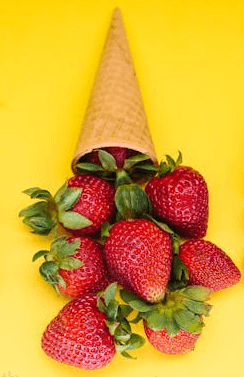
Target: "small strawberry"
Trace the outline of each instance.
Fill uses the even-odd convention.
[[[116,162],[117,168],[122,168],[124,164],[125,160],[133,156],[139,152],[134,151],[134,150],[123,147],[106,147],[101,149],[111,154],[114,158]],[[101,165],[101,160],[100,162],[98,151],[94,150],[86,156],[86,161],[89,162],[96,164]]]
[[[203,316],[208,316],[212,306],[205,302],[209,298],[210,290],[204,287],[198,286],[191,286],[173,291],[168,291],[162,301],[156,304],[151,304],[142,300],[124,289],[120,291],[121,298],[132,308],[138,311],[138,318],[143,319],[143,323],[146,335],[149,341],[155,348],[164,353],[169,354],[186,354],[194,349],[195,343],[201,334],[204,325],[203,320]]]
[[[207,230],[208,212],[208,191],[206,183],[203,177],[196,171],[190,167],[184,166],[180,166],[182,158],[180,153],[176,162],[170,156],[166,156],[168,162],[161,162],[158,173],[158,176],[149,181],[145,188],[145,190],[148,195],[152,205],[154,215],[166,223],[177,233],[181,236],[187,238],[200,238],[205,236]]]
[[[106,290],[102,298],[90,293],[88,293],[74,299],[64,306],[56,317],[51,322],[47,327],[42,337],[41,345],[46,354],[57,361],[78,367],[84,369],[91,370],[101,368],[110,362],[118,350],[124,356],[129,356],[126,350],[131,350],[141,347],[145,340],[140,336],[132,332],[130,324],[126,317],[131,313],[131,308],[125,305],[121,305],[115,300],[116,286],[113,282]]]
[[[43,200],[22,210],[18,215],[24,217],[23,222],[31,228],[34,233],[45,235],[49,234],[52,229],[57,229],[58,222],[74,236],[87,235],[96,235],[101,229],[103,223],[111,220],[115,213],[115,205],[114,201],[115,189],[110,183],[103,179],[92,175],[76,175],[69,179],[69,181],[63,185],[53,197],[49,191],[36,187],[23,191],[33,199],[41,199]]]
[[[40,267],[40,273],[46,282],[52,286],[57,292],[61,291],[65,295],[72,297],[76,297],[85,293],[90,292],[96,293],[105,289],[109,284],[109,280],[103,255],[102,246],[92,239],[85,236],[77,238],[58,237],[52,244],[50,250],[42,250],[36,253],[33,258],[33,261],[40,257],[44,256],[45,260]]]
[[[172,247],[170,235],[151,222],[145,219],[121,220],[111,227],[110,233],[105,242],[104,249],[105,257],[109,272],[112,278],[124,287],[148,301],[155,302],[159,301],[165,296],[166,288],[170,275],[172,256]]]
[[[180,246],[179,255],[180,260],[187,266],[189,277],[189,284],[196,285],[202,285],[209,288],[214,291],[217,291],[231,286],[239,282],[241,275],[240,271],[228,255],[222,250],[214,244],[208,241],[202,240],[189,240]]]

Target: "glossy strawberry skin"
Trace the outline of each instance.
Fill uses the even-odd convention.
[[[190,333],[182,329],[180,329],[178,333],[173,336],[169,336],[165,328],[163,330],[157,331],[151,329],[147,326],[144,320],[144,327],[145,333],[148,339],[152,346],[161,352],[165,354],[174,355],[181,355],[186,354],[194,350],[195,344],[201,333]]]
[[[122,168],[124,164],[124,161],[130,157],[131,157],[137,153],[139,153],[127,148],[121,147],[106,147],[101,149],[104,150],[109,153],[115,158],[116,164],[118,168]],[[101,163],[99,159],[98,153],[97,151],[93,151],[87,156],[86,161],[100,165],[101,165]]]
[[[222,250],[211,242],[203,240],[189,240],[180,246],[179,257],[185,264],[187,266],[189,274],[189,285],[201,285],[207,287],[213,291],[217,291],[231,286],[239,282],[241,275],[240,271],[227,254]]]
[[[101,178],[90,175],[77,175],[69,179],[68,183],[68,187],[77,187],[82,188],[81,196],[77,203],[73,206],[71,210],[80,214],[84,216],[94,223],[91,225],[86,227],[78,230],[68,229],[68,230],[73,236],[88,235],[94,235],[98,233],[101,229],[101,227],[104,222],[111,221],[115,213],[115,205],[114,201],[115,189],[110,183]]]
[[[190,167],[179,166],[173,172],[162,177],[155,177],[146,185],[145,190],[149,197],[152,204],[154,215],[166,223],[181,236],[185,238],[201,238],[206,236],[208,216],[208,191],[206,183],[202,176]]]
[[[100,312],[97,306],[97,299],[95,295],[87,294],[68,302],[47,327],[42,337],[42,348],[46,354],[57,361],[85,369],[89,370],[101,368],[111,361],[115,354],[115,345],[112,337],[106,324],[107,319],[104,313]]]
[[[158,228],[155,224],[143,219],[125,220],[119,222],[113,226],[110,232],[110,236],[106,240],[104,247],[105,257],[110,275],[116,281],[125,288],[131,291],[146,300],[152,302],[157,302],[164,298],[167,284],[169,279],[172,260],[172,247],[170,235]]]
[[[83,263],[83,266],[77,269],[69,270],[59,269],[59,274],[64,280],[66,284],[65,288],[59,284],[59,290],[65,295],[72,297],[77,297],[86,293],[95,293],[99,292],[103,290],[108,286],[110,282],[108,277],[108,273],[106,268],[103,253],[102,246],[92,239],[85,236],[82,236],[77,239],[80,241],[80,246],[77,250],[73,257],[77,259]],[[69,237],[66,242],[71,242],[78,238]]]

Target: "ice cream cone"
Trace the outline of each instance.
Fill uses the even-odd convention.
[[[72,162],[72,169],[75,173],[75,168],[77,163],[81,157],[95,149],[114,146],[125,147],[148,155],[154,163],[157,159],[148,124],[144,108],[140,90],[128,44],[120,11],[117,7],[113,14],[112,20],[99,67],[79,138],[74,158]]]

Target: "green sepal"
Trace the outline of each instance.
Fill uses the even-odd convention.
[[[51,193],[47,190],[42,189],[38,187],[35,187],[24,190],[23,192],[31,197],[31,199],[44,199],[48,200],[52,199],[52,197]]]
[[[36,252],[33,257],[32,259],[32,263],[33,262],[40,258],[41,257],[45,256],[45,255],[49,254],[49,250],[41,250],[37,252]]]
[[[99,150],[98,152],[98,156],[102,166],[104,170],[108,171],[109,172],[116,172],[117,167],[115,158],[109,153],[108,152],[103,150]]]
[[[81,173],[89,172],[92,173],[102,172],[105,170],[99,165],[94,163],[86,162],[81,162],[76,165],[76,169],[78,169],[78,172]]]
[[[91,225],[92,225],[92,221],[78,213],[73,211],[60,211],[58,215],[59,220],[66,228],[75,230],[85,228]]]
[[[26,217],[23,219],[23,223],[31,228],[33,233],[41,235],[48,235],[56,223],[56,221],[52,219],[50,215],[47,213],[43,212],[42,214],[30,217]]]
[[[84,264],[84,263],[75,258],[69,257],[66,258],[60,261],[59,266],[59,268],[66,270],[72,270],[77,269],[85,265]]]
[[[138,185],[138,184],[134,183],[132,184],[119,186],[116,192],[115,197],[115,203],[118,211],[123,218],[127,219],[140,217],[145,214],[149,212],[150,208],[149,200],[144,190]]]
[[[66,236],[62,236],[53,241],[53,242],[51,246],[50,252],[52,255],[56,255],[57,257],[61,259],[66,257],[74,255],[79,247],[80,247],[81,242],[78,238],[73,240],[72,242],[67,242],[67,240]]]
[[[182,162],[182,155],[180,151],[178,151],[178,156],[176,162],[171,156],[167,155],[166,156],[166,161],[161,161],[159,167],[158,172],[158,176],[161,177],[173,172]]]
[[[196,333],[201,332],[202,328],[204,325],[203,321],[201,318],[201,316],[197,315],[190,311],[186,309],[181,309],[183,310],[176,311],[173,316],[174,319],[181,329],[192,333]]]
[[[45,214],[48,210],[48,205],[46,201],[41,201],[36,203],[35,203],[23,209],[19,212],[19,217],[32,217],[44,212]]]
[[[159,331],[166,327],[167,318],[163,315],[161,313],[160,315],[158,310],[153,310],[146,313],[143,313],[143,318],[146,320],[148,327],[156,331]]]
[[[104,298],[106,306],[108,306],[111,300],[114,301],[115,299],[117,288],[117,284],[118,283],[114,282],[110,284],[106,289],[104,293]]]
[[[124,163],[123,169],[127,170],[127,171],[139,164],[139,163],[144,162],[150,160],[150,158],[149,156],[145,154],[140,154],[140,153],[138,154],[133,156],[125,160]]]
[[[136,357],[132,356],[127,352],[126,351],[122,351],[121,354],[122,356],[128,359],[131,359],[136,360]],[[117,350],[118,352],[118,349]]]
[[[149,214],[145,214],[144,217],[145,218],[152,222],[156,225],[162,230],[170,234],[171,236],[171,240],[173,236],[175,240],[179,240],[179,238],[173,230],[165,223],[161,222],[157,220],[152,216],[151,216],[149,212]]]
[[[117,189],[120,186],[133,183],[132,182],[132,180],[129,175],[126,171],[121,169],[117,169],[116,173],[115,186]]]
[[[65,289],[66,285],[66,284],[62,277],[58,274],[59,267],[58,266],[55,262],[51,261],[46,261],[40,266],[39,271],[42,277],[49,285],[53,286],[53,287],[57,293],[58,294],[59,294],[58,285],[60,285],[64,287]]]
[[[112,226],[109,222],[105,222],[105,224],[104,222],[101,228],[101,236],[102,240],[104,238],[106,238],[110,236],[110,231],[112,227]]]
[[[184,297],[183,302],[186,308],[196,314],[200,315],[209,316],[209,313],[212,307],[213,306],[204,302],[197,301],[185,298]]]
[[[207,288],[202,286],[192,285],[193,286],[188,286],[184,288],[180,291],[182,295],[187,297],[188,299],[192,299],[196,301],[203,301],[208,300],[212,291],[211,290]]]
[[[168,287],[172,290],[182,288],[186,286],[187,286],[189,279],[189,274],[187,266],[179,259],[178,255],[173,255],[173,258],[171,272],[170,280],[168,284]]]
[[[122,353],[128,350],[133,350],[140,347],[144,344],[144,339],[139,335],[133,333],[131,327],[130,322],[127,318],[132,312],[133,310],[130,306],[121,304],[115,299],[117,291],[118,286],[116,282],[112,282],[105,290],[106,291],[98,293],[97,305],[100,310],[105,313],[108,319],[106,323],[109,329],[110,333],[114,338],[115,345],[117,350]]]
[[[169,336],[174,336],[180,331],[180,327],[178,323],[173,319],[175,318],[169,317],[167,318],[166,319],[165,327],[167,332]]]
[[[63,193],[60,197],[57,203],[58,205],[58,210],[61,211],[66,211],[72,208],[77,202],[80,199],[82,191],[82,188],[72,187],[68,187],[70,188],[66,188]]]

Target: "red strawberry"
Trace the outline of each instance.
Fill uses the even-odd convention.
[[[87,294],[69,302],[50,323],[47,327],[42,337],[42,348],[46,354],[57,361],[61,362],[85,369],[96,369],[106,365],[112,360],[116,352],[113,338],[106,324],[107,318],[105,314],[99,311],[97,304],[97,299],[95,295]]]
[[[69,180],[68,185],[69,188],[81,188],[82,190],[80,198],[71,209],[73,211],[83,216],[93,223],[89,226],[85,227],[81,229],[73,230],[75,229],[69,229],[70,233],[75,236],[80,235],[86,235],[95,234],[100,230],[103,223],[111,221],[115,213],[115,206],[114,202],[115,188],[108,182],[101,178],[89,175],[76,175]]]
[[[189,275],[189,284],[196,285],[194,284],[205,286],[213,291],[217,291],[231,286],[239,282],[241,275],[239,270],[228,255],[222,250],[211,242],[203,240],[189,240],[180,246],[179,257],[182,262],[187,266]]]
[[[117,284],[112,282],[103,293],[98,296],[90,293],[78,297],[67,304],[51,322],[47,327],[42,337],[42,347],[46,354],[55,360],[84,369],[95,369],[103,367],[111,361],[117,350],[125,357],[131,357],[127,351],[141,347],[144,343],[144,339],[139,335],[132,332],[130,324],[126,317],[133,311],[128,305],[120,305],[116,298]]]
[[[114,157],[116,162],[117,168],[122,168],[124,164],[125,160],[133,156],[139,152],[126,148],[122,147],[105,147],[101,149],[104,150],[109,153]],[[101,165],[98,154],[98,151],[95,150],[88,154],[86,160],[89,162]]]
[[[62,186],[53,197],[49,191],[34,187],[23,191],[33,199],[42,199],[42,201],[36,203],[22,210],[18,215],[24,217],[23,222],[31,228],[34,233],[45,235],[49,234],[52,229],[57,229],[58,222],[74,236],[87,235],[94,235],[98,233],[104,223],[111,220],[116,212],[114,200],[115,190],[114,186],[102,178],[87,174],[85,175],[77,175],[70,178],[68,182]]]
[[[105,264],[102,248],[97,242],[85,236],[82,236],[78,238],[72,238],[60,237],[52,243],[50,251],[41,251],[36,253],[33,258],[34,262],[39,257],[44,256],[46,260],[40,267],[40,272],[45,281],[54,287],[58,294],[59,290],[64,294],[71,297],[76,297],[85,293],[90,292],[96,293],[105,289],[109,284],[108,273]]]
[[[143,318],[143,322],[146,335],[149,341],[155,348],[164,353],[169,354],[183,354],[192,351],[195,343],[201,333],[204,326],[203,316],[208,316],[212,306],[205,301],[209,299],[210,290],[204,287],[198,286],[190,286],[172,291],[167,291],[164,298],[161,302],[155,304],[144,302],[142,300],[126,290],[120,290],[120,297],[130,306],[139,312],[140,318]]]
[[[195,344],[201,333],[191,333],[186,331],[182,329],[174,336],[170,336],[165,328],[160,331],[156,331],[151,329],[147,326],[144,320],[144,327],[146,335],[149,341],[153,346],[155,348],[163,353],[167,354],[176,355],[180,355],[188,353],[194,350]]]
[[[154,215],[169,225],[177,233],[183,237],[188,238],[200,238],[205,236],[207,230],[208,212],[208,191],[206,183],[203,177],[196,171],[190,167],[182,166],[178,166],[181,161],[181,155],[176,162],[167,156],[169,164],[161,163],[158,176],[149,181],[145,189],[152,204]]]
[[[124,287],[148,301],[156,302],[162,299],[165,294],[167,284],[169,279],[172,259],[172,247],[170,235],[162,230],[150,221],[143,219],[137,219],[135,220],[124,220],[119,222],[112,226],[109,237],[106,240],[104,247],[105,256],[109,272],[112,278]]]

